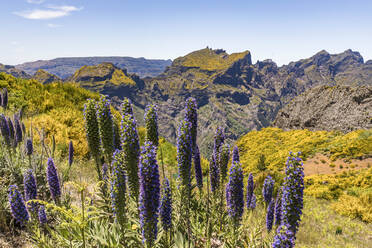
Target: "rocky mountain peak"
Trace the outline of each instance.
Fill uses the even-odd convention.
[[[59,77],[48,72],[42,69],[38,69],[40,70],[37,70],[35,74],[34,74],[32,78],[40,82],[41,83],[45,84],[54,82],[58,81],[62,81]]]

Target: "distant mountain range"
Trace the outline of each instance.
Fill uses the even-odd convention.
[[[63,79],[70,77],[75,71],[86,65],[97,65],[102,63],[107,62],[111,63],[120,68],[128,70],[131,73],[135,73],[141,77],[152,77],[156,76],[160,74],[164,71],[166,67],[170,65],[172,61],[171,60],[149,59],[142,58],[122,57],[67,57],[63,58],[58,58],[50,60],[41,60],[32,62],[28,62],[21,64],[15,66],[15,68],[23,71],[31,75],[33,75],[37,70],[42,69]]]
[[[156,103],[158,107],[160,133],[174,143],[178,124],[184,113],[184,100],[191,96],[197,98],[199,121],[198,139],[202,151],[205,155],[210,153],[214,132],[217,126],[225,128],[227,140],[235,140],[251,130],[270,126],[277,117],[275,123],[283,128],[335,129],[343,131],[371,127],[370,105],[372,81],[372,61],[365,62],[359,53],[349,50],[339,54],[330,54],[323,50],[309,58],[278,67],[272,60],[257,61],[254,65],[251,60],[251,54],[248,50],[240,53],[227,54],[223,49],[205,48],[175,59],[159,76],[143,78],[111,63],[83,66],[64,80],[79,83],[83,87],[110,96],[114,104],[118,105],[123,97],[129,97],[134,104],[137,121],[142,125],[144,109],[148,103]],[[45,82],[50,82],[48,74],[39,72]],[[311,93],[306,91],[315,88]],[[294,105],[286,105],[292,101]],[[323,116],[332,113],[329,117]]]

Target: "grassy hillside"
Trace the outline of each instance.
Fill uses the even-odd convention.
[[[338,132],[299,130],[284,131],[278,128],[265,128],[259,131],[252,131],[240,138],[236,143],[241,153],[241,161],[246,171],[257,171],[257,160],[261,154],[265,156],[267,167],[273,171],[281,171],[284,167],[287,156],[289,151],[301,151],[305,159],[317,153],[327,154],[332,161],[338,158],[358,158],[372,156],[372,130],[358,130],[345,134]]]

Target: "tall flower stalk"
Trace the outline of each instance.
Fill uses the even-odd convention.
[[[37,187],[35,178],[31,169],[30,169],[26,171],[24,175],[24,186],[25,200],[27,204],[27,207],[30,212],[35,212],[37,209],[37,204],[33,203],[27,203],[28,201],[37,199]]]
[[[255,201],[254,190],[254,184],[253,175],[250,173],[248,178],[246,194],[246,205],[247,209],[254,209],[256,203],[252,204],[254,199]]]
[[[220,177],[221,181],[221,185],[224,185],[227,176],[228,164],[230,157],[230,146],[227,144],[223,144],[220,149],[219,160],[219,164],[221,175]]]
[[[23,198],[16,185],[12,185],[9,187],[9,191],[8,198],[12,215],[17,223],[21,226],[25,226],[26,224],[29,220],[29,214],[27,211]]]
[[[229,180],[226,187],[226,198],[228,211],[229,215],[232,219],[235,226],[239,226],[244,209],[244,190],[243,177],[243,173],[240,162],[235,161],[232,165],[229,172]]]
[[[211,192],[215,195],[218,191],[220,184],[220,169],[217,162],[215,160],[215,156],[212,155],[211,158],[209,172],[210,170],[210,176]]]
[[[107,162],[111,163],[112,158],[114,150],[114,125],[113,118],[111,112],[110,106],[111,106],[109,99],[103,96],[101,96],[100,100],[97,105],[97,117],[99,126],[99,130],[103,152]]]
[[[156,147],[150,141],[146,141],[144,145],[141,149],[140,165],[139,169],[140,185],[139,206],[140,218],[140,222],[142,231],[142,235],[144,244],[148,247],[152,247],[157,237],[157,227],[159,211],[160,199],[160,187],[158,166],[156,158]]]
[[[240,158],[239,151],[237,146],[234,146],[232,154],[232,163],[236,161],[240,162]]]
[[[269,204],[272,198],[274,187],[274,180],[270,177],[272,176],[267,176],[265,180],[264,179],[264,183],[262,191],[263,196],[265,204],[267,205]]]
[[[96,101],[92,99],[88,99],[87,103],[84,106],[84,112],[85,126],[87,138],[88,148],[89,146],[90,153],[95,160],[96,164],[96,170],[100,181],[101,180],[102,180],[100,160],[101,152],[100,147],[101,145],[99,131],[99,126],[97,118]]]
[[[161,201],[160,209],[160,213],[161,221],[163,229],[167,232],[172,228],[172,194],[171,189],[169,184],[169,180],[165,177],[163,184],[163,193]]]
[[[196,99],[191,97],[190,97],[186,100],[185,109],[185,119],[189,121],[191,124],[190,130],[192,142],[192,147],[195,153],[195,151],[197,143],[197,106]]]
[[[125,172],[122,167],[120,163],[120,151],[116,149],[112,163],[111,187],[111,196],[112,206],[116,221],[123,226],[125,222],[126,202],[126,179]]]
[[[47,180],[49,185],[49,189],[51,194],[52,199],[54,200],[57,205],[58,203],[61,195],[60,182],[58,175],[57,170],[55,166],[54,162],[52,158],[48,158],[47,165]]]
[[[7,119],[4,114],[0,114],[0,130],[4,140],[5,144],[8,148],[11,146],[10,133],[10,132]]]
[[[120,128],[122,148],[122,162],[123,168],[126,172],[128,176],[128,184],[130,193],[134,198],[136,202],[138,202],[139,186],[138,167],[140,152],[139,137],[137,131],[137,127],[136,122],[133,116],[129,114],[122,116],[121,126]]]
[[[302,159],[299,157],[301,153],[300,152],[296,154],[290,152],[290,155],[287,160],[286,165],[286,176],[284,179],[282,196],[281,211],[281,222],[277,234],[274,239],[273,247],[294,247],[294,243],[296,238],[296,233],[298,229],[301,218],[303,206],[304,175]]]
[[[195,175],[197,188],[198,187],[201,191],[203,187],[203,178],[201,164],[200,154],[198,146],[196,146],[196,149],[194,153],[193,154],[194,160],[193,158],[194,163]]]
[[[266,227],[268,232],[270,232],[273,226],[274,222],[274,213],[275,203],[273,199],[272,199],[269,204],[267,209],[266,220]]]
[[[157,148],[159,144],[158,129],[158,125],[157,106],[152,104],[146,107],[145,112],[144,121],[145,119],[146,135],[145,140],[148,141],[152,142],[153,145]]]

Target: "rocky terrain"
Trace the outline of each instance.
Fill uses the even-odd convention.
[[[368,129],[372,128],[372,86],[358,86],[354,87],[348,86],[319,86],[309,90],[293,99],[290,103],[280,110],[273,124],[278,127],[284,129],[299,129],[322,130],[339,130],[345,132],[361,129]]]
[[[109,62],[122,69],[127,69],[131,73],[135,73],[141,77],[151,77],[156,76],[163,72],[167,66],[171,65],[171,60],[149,59],[142,58],[122,57],[114,56],[116,57],[72,57],[58,58],[50,60],[42,60],[20,64],[15,66],[18,69],[22,70],[31,75],[33,75],[37,70],[42,69],[50,73],[54,74],[63,79],[70,77],[75,71],[86,65],[97,65],[105,62]]]
[[[41,83],[46,84],[58,81],[62,81],[59,77],[48,72],[42,69],[38,69],[40,70],[37,70],[35,74],[34,74],[32,78],[40,82]]]
[[[369,87],[361,86],[372,86],[372,61],[365,62],[359,53],[348,50],[339,54],[332,54],[322,51],[311,57],[279,67],[272,60],[258,61],[253,65],[250,51],[228,54],[222,49],[212,49],[207,47],[178,58],[157,77],[141,78],[111,63],[103,63],[91,66],[87,65],[80,68],[66,80],[77,83],[83,87],[110,96],[117,107],[123,97],[129,97],[134,103],[139,124],[143,124],[143,113],[147,103],[157,103],[159,110],[159,121],[160,133],[174,143],[179,121],[183,116],[184,100],[191,96],[196,97],[199,107],[199,143],[204,154],[211,150],[207,144],[211,144],[215,128],[221,124],[225,129],[227,139],[231,141],[252,130],[270,126],[276,117],[276,125],[286,128],[338,129],[344,131],[351,130],[350,126],[369,128],[370,115]],[[278,111],[297,96],[314,87],[314,89],[297,98],[277,116]],[[299,120],[302,109],[306,109],[305,117]],[[361,88],[367,95],[357,98]]]

